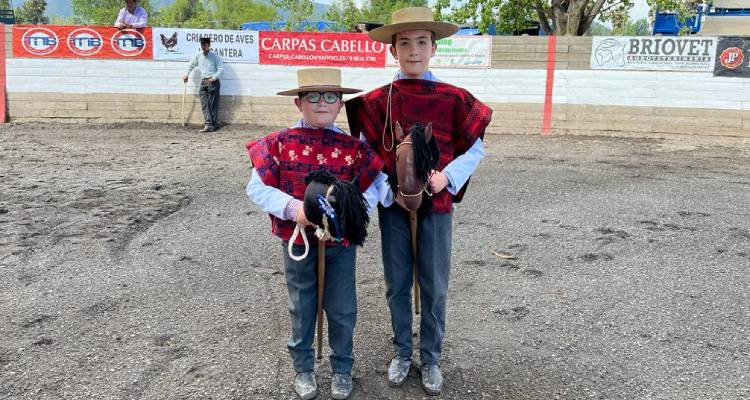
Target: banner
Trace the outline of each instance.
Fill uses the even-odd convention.
[[[492,44],[491,37],[487,36],[451,36],[451,37],[438,40],[435,55],[430,62],[430,68],[490,68],[491,62],[491,52]],[[397,60],[387,51],[387,66],[398,66]]]
[[[269,64],[346,67],[385,67],[385,58],[386,44],[372,41],[367,34],[355,33],[328,33],[260,31],[260,39],[259,60],[260,64]]]
[[[225,62],[237,62],[258,63],[258,31],[242,31],[195,29],[167,28],[159,28],[153,27],[154,59],[161,60],[190,61],[194,55],[201,51],[199,39],[208,36],[211,40],[211,49]]]
[[[750,77],[750,37],[720,37],[717,45],[714,76],[737,77]]]
[[[39,25],[13,25],[12,44],[14,57],[27,58],[118,58],[151,59],[153,55],[150,43],[151,33],[151,28],[131,29],[119,30],[113,27],[91,26],[61,26]]]
[[[665,70],[674,71],[713,72],[717,37],[699,37],[689,36],[687,37],[594,37],[592,42],[591,63],[591,69],[630,70]]]
[[[0,123],[5,123],[7,118],[6,113],[7,106],[6,101],[6,50],[4,45],[0,52]],[[0,43],[5,43],[5,25],[0,22]]]

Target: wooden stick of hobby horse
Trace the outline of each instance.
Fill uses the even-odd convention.
[[[420,289],[418,281],[418,274],[417,251],[417,211],[411,211],[410,214],[411,236],[411,243],[413,263],[414,296],[414,305],[416,314],[420,314]]]
[[[182,126],[186,125],[184,109],[187,87],[187,82],[184,82],[184,88],[181,105],[181,118]]]
[[[319,239],[318,244],[318,268],[317,270],[318,274],[317,297],[317,337],[316,356],[318,360],[322,360],[322,340],[323,308],[324,283],[325,275],[325,241]]]

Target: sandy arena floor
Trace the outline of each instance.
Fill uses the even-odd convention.
[[[488,154],[475,175],[467,197],[455,212],[453,260],[443,367],[446,383],[442,399],[750,399],[750,139],[675,137],[660,139],[586,137],[488,136]],[[269,219],[248,200],[243,190],[250,172],[243,145],[266,130],[258,127],[228,127],[216,134],[198,135],[196,130],[161,124],[77,124],[27,123],[0,126],[0,399],[293,399],[291,362],[285,346],[289,330],[280,242],[270,234]],[[373,218],[370,240],[358,255],[359,318],[355,338],[355,399],[426,399],[414,371],[404,387],[393,390],[386,385],[386,367],[391,356],[390,329],[379,251],[377,218]],[[318,371],[322,399],[328,398],[330,365],[325,357]],[[515,259],[498,258],[492,251],[514,253]]]

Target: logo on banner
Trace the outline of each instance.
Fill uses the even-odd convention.
[[[74,53],[83,56],[91,56],[99,52],[103,47],[103,40],[100,34],[94,30],[89,28],[80,28],[70,33],[67,40],[68,48]]]
[[[160,34],[161,43],[168,52],[173,52],[177,51],[173,48],[178,45],[178,36],[177,32],[175,32],[170,36],[172,37],[167,38],[164,34]]]
[[[721,65],[726,68],[733,69],[740,67],[744,60],[744,55],[743,50],[737,47],[730,47],[721,52],[720,59]]]
[[[22,37],[22,44],[24,49],[30,53],[40,56],[46,55],[52,53],[57,49],[59,42],[57,35],[49,29],[41,28],[32,28],[27,30]]]
[[[119,54],[126,57],[130,57],[137,56],[145,50],[146,46],[146,41],[144,36],[136,30],[126,29],[128,30],[123,30],[116,33],[112,36],[111,41],[112,48]]]
[[[601,42],[601,44],[595,48],[594,54],[598,65],[610,67],[613,66],[621,67],[625,66],[625,45],[616,40],[610,39],[606,39]]]

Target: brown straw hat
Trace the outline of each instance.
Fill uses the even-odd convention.
[[[411,7],[402,9],[395,11],[392,15],[392,20],[391,24],[385,25],[368,32],[370,38],[375,41],[390,44],[392,40],[393,35],[400,32],[415,30],[425,30],[433,32],[436,40],[451,36],[459,30],[459,26],[451,23],[434,21],[432,10],[426,7]]]
[[[341,87],[341,70],[334,68],[310,68],[308,69],[301,69],[297,71],[298,87],[296,88],[278,92],[277,95],[288,96],[295,96],[299,93],[312,91],[331,92],[340,92],[344,94],[349,94],[361,92],[360,89],[349,88]]]

